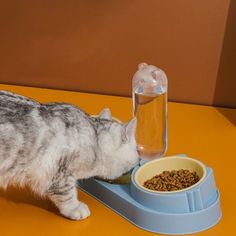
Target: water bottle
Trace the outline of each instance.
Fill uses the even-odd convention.
[[[152,65],[144,63],[139,64],[137,72],[133,76],[132,94],[133,104],[133,114],[137,119],[136,135],[137,149],[139,154],[142,159],[152,159],[162,157],[166,153],[167,147],[167,89],[168,85],[167,78],[166,74],[160,69]]]

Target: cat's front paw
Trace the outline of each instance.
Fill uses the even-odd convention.
[[[78,206],[74,209],[69,212],[62,214],[66,217],[73,220],[81,220],[87,218],[89,215],[90,217],[90,211],[87,205],[82,202],[79,202]]]

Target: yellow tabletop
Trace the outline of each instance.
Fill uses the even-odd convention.
[[[206,106],[183,104],[170,102],[168,115],[169,117],[169,146],[167,155],[186,153],[191,157],[195,157],[214,169],[216,182],[221,194],[221,204],[223,216],[220,222],[212,228],[198,234],[201,235],[236,235],[236,185],[234,180],[236,172],[236,109],[231,109],[217,108]],[[17,236],[36,235],[64,235],[68,236],[87,235],[127,235],[131,236],[148,235],[155,235],[155,234],[139,229],[94,199],[83,192],[79,192],[79,196],[81,200],[88,204],[91,210],[91,215],[88,219],[81,221],[71,221],[58,215],[56,210],[52,204],[48,201],[39,199],[31,194],[28,190],[9,189],[6,193],[0,190],[0,235],[4,236],[19,235]],[[111,109],[113,115],[122,120],[126,121],[131,118],[132,103],[130,98],[72,92],[16,86],[6,85],[0,85],[0,90],[7,90],[28,96],[41,102],[57,101],[73,103],[91,114],[98,114],[102,108],[107,107]]]

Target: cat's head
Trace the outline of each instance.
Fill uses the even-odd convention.
[[[111,113],[109,109],[104,109],[99,115],[98,122],[99,126],[97,127],[98,139],[98,143],[101,157],[103,161],[103,165],[100,172],[98,176],[103,178],[110,179],[114,179],[129,171],[131,169],[138,164],[138,155],[136,147],[135,135],[136,123],[136,118],[134,118],[125,124],[113,119]]]

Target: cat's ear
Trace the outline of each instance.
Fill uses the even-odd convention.
[[[99,115],[99,118],[104,119],[111,120],[112,118],[111,112],[109,108],[106,108],[102,110]]]
[[[135,117],[126,124],[125,125],[125,130],[126,136],[129,140],[135,133],[137,121],[136,117]]]

